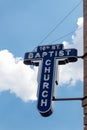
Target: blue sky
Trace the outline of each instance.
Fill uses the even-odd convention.
[[[49,117],[45,118],[40,115],[36,107],[37,103],[36,99],[37,83],[36,79],[37,77],[37,68],[32,69],[28,66],[23,65],[23,59],[25,51],[32,51],[35,47],[39,45],[40,43],[60,22],[79,2],[80,4],[55,30],[48,38],[44,40],[44,42],[40,45],[53,43],[51,44],[63,43],[67,49],[68,48],[73,47],[78,49],[80,54],[82,54],[82,29],[83,3],[79,0],[43,0],[45,1],[37,0],[0,0],[0,85],[0,129],[3,130],[48,130],[46,129],[55,130],[83,130],[83,112],[82,105],[80,101],[55,102],[54,105],[54,109],[53,114]],[[82,61],[78,61],[78,62],[72,65],[70,64],[59,68],[59,85],[56,92],[56,97],[83,97],[83,86]],[[63,36],[73,31],[74,32],[66,37]],[[58,38],[63,37],[60,39]]]

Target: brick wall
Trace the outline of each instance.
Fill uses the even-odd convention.
[[[84,22],[84,44],[83,42],[84,46],[84,53],[87,53],[87,0],[83,0],[83,8]],[[84,58],[84,97],[87,96],[87,56],[85,57]],[[87,130],[87,99],[86,97],[83,101],[82,106],[83,104],[84,112],[84,130]]]

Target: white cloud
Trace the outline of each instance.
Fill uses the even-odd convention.
[[[16,58],[14,57],[12,53],[7,50],[1,50],[0,53],[0,92],[9,90],[11,93],[15,93],[15,95],[23,100],[23,101],[36,100],[37,86],[37,68],[32,69],[31,67],[23,64],[23,60],[20,57]],[[75,63],[71,63],[63,66],[60,66],[59,73],[59,84],[61,85],[66,84],[73,85],[78,81],[83,81],[83,69],[81,60],[79,60],[79,61]],[[79,18],[77,22],[77,26],[78,26],[77,30],[76,30],[74,35],[72,37],[73,44],[69,44],[68,42],[64,41],[63,43],[65,46],[65,48],[72,48],[70,47],[77,48],[79,51],[79,55],[82,55],[83,51],[82,53],[83,34],[83,18]]]
[[[21,97],[20,98],[25,101],[32,100],[36,100],[36,96],[37,84],[37,68],[31,69],[30,66],[27,66],[23,64],[23,60],[22,60],[19,58],[14,58],[14,56],[7,50],[4,50],[0,51],[0,91],[4,91],[8,90],[12,93],[15,93],[17,97]]]
[[[71,63],[64,66],[60,66],[59,72],[60,76],[59,77],[59,81],[60,85],[67,84],[71,86],[72,85],[76,85],[74,84],[78,81],[83,81],[83,60],[79,59],[78,58],[78,62],[75,63]],[[72,35],[72,40],[73,44],[69,44],[68,42],[64,41],[63,43],[66,49],[67,48],[76,48],[78,50],[78,54],[79,56],[83,55],[83,19],[84,18],[80,17],[77,22],[77,26],[78,26],[76,30],[74,35]]]

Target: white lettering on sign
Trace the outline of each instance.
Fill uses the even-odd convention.
[[[61,46],[58,44],[56,46],[57,49],[60,49]],[[54,50],[55,50],[55,49],[54,48]]]
[[[41,99],[41,106],[40,104],[41,107],[44,106],[46,107],[47,105],[47,99]]]
[[[47,52],[43,52],[42,54],[42,58],[43,57],[47,56]]]
[[[50,57],[52,57],[54,52],[55,51],[49,51]]]
[[[40,53],[36,53],[35,58],[40,58],[40,56],[41,58]]]
[[[46,90],[42,92],[42,97],[46,98],[48,95],[48,90],[47,92]]]
[[[51,65],[51,60],[47,59],[49,60],[46,60],[45,65],[49,65],[47,66]]]
[[[34,57],[33,53],[29,53],[28,56],[29,60],[30,59]]]
[[[56,46],[54,44],[52,47],[52,50],[55,50],[56,48]]]
[[[39,53],[39,52],[32,54],[34,53],[29,53],[28,56],[29,59],[36,59],[40,58],[38,59],[43,58],[47,56],[52,57],[57,57],[70,56],[71,50],[70,49],[66,49],[66,50],[52,51],[47,52],[43,52]],[[48,63],[44,63],[47,64],[51,61],[47,60]]]
[[[61,49],[61,46],[63,45],[57,44],[59,45],[55,45],[49,46],[50,45],[43,46],[39,46],[40,51],[44,51],[48,49],[53,50],[57,49]]]
[[[48,88],[49,84],[48,82],[44,82],[43,85],[43,89],[49,89],[49,86]]]
[[[45,69],[44,73],[50,73],[50,67],[45,67]]]
[[[71,55],[70,54],[71,50],[67,49],[66,52],[67,52],[67,56]]]
[[[44,74],[44,81],[48,81],[50,78],[50,74],[46,74],[48,75]]]
[[[62,50],[59,51],[59,56],[64,56],[64,51]]]
[[[43,84],[42,97],[40,106],[47,106],[48,100],[47,99],[48,97],[49,85],[50,76],[51,68],[50,66],[52,61],[49,59],[48,58],[45,62],[44,74],[43,81],[44,79]]]

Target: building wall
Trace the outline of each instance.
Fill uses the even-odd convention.
[[[83,3],[84,7],[83,5],[84,17],[84,54],[87,53],[87,0],[84,0],[84,5]],[[85,88],[84,92],[84,96],[87,96],[87,56],[85,57],[84,58],[84,90]]]
[[[84,60],[84,97],[85,97],[83,101],[84,115],[84,123],[85,127],[84,125],[84,130],[87,130],[87,96],[86,98],[87,94],[87,56],[85,56],[83,60]],[[84,32],[83,30],[84,36],[84,44],[83,42],[84,46],[84,54],[87,53],[87,0],[83,0],[83,8],[84,22]]]

